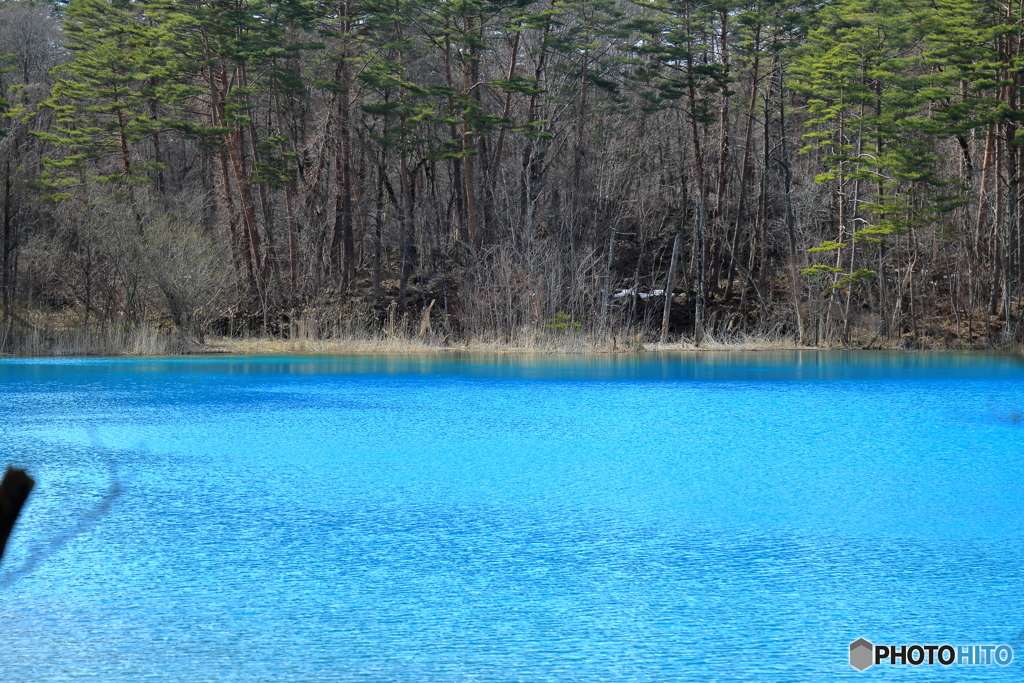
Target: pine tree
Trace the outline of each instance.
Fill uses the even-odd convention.
[[[834,266],[819,262],[803,272],[812,277],[830,276],[826,291],[848,290],[844,315],[848,322],[850,297],[849,289],[858,284],[876,281],[882,334],[889,332],[885,274],[887,238],[904,234],[928,222],[936,210],[948,210],[953,204],[936,202],[937,190],[945,184],[938,174],[932,123],[927,118],[933,104],[947,94],[926,74],[922,44],[937,23],[935,10],[900,0],[842,0],[823,9],[801,52],[792,82],[795,89],[806,97],[809,118],[804,153],[820,150],[826,169],[814,179],[821,184],[836,183],[837,235],[811,250],[811,254],[835,254]],[[877,262],[869,268],[858,255],[857,244],[876,244]]]
[[[160,51],[153,46],[154,29],[142,23],[130,9],[122,9],[102,0],[72,0],[65,12],[64,30],[69,39],[68,46],[74,55],[71,61],[57,68],[52,97],[41,105],[53,109],[58,123],[54,133],[38,132],[34,134],[68,151],[63,158],[46,160],[52,170],[45,178],[55,189],[78,183],[88,178],[125,183],[148,181],[150,172],[161,167],[156,161],[141,161],[134,157],[137,146],[164,128],[164,123],[154,114],[152,105],[163,94],[148,87],[159,63]],[[59,190],[54,196],[59,198],[67,195]]]
[[[693,244],[695,267],[694,338],[698,345],[704,333],[707,286],[707,249],[706,228],[708,209],[709,178],[705,166],[705,155],[702,128],[714,122],[714,103],[716,95],[727,92],[729,75],[724,65],[707,58],[713,46],[710,38],[714,19],[713,8],[690,0],[660,0],[643,4],[654,13],[633,25],[644,36],[637,48],[640,65],[636,72],[638,79],[651,87],[644,94],[652,109],[671,108],[681,109],[692,149],[693,171],[692,186],[679,188],[681,197],[680,220],[689,213],[693,218]],[[666,300],[662,320],[662,341],[666,341],[678,252],[680,247],[682,224],[675,235],[666,287]],[[691,202],[692,212],[685,205]]]

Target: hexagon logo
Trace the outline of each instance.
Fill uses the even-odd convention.
[[[863,638],[859,638],[851,643],[849,647],[849,662],[851,666],[859,671],[863,671],[872,666],[874,646],[870,642]]]

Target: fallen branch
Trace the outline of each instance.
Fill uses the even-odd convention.
[[[22,508],[35,483],[33,479],[23,470],[12,467],[8,467],[0,486],[0,560],[1,560],[9,537]]]

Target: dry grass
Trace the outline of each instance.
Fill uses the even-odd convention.
[[[87,328],[53,316],[34,315],[27,319],[11,320],[0,324],[0,348],[12,355],[33,357],[38,356],[154,356],[172,355],[183,352],[180,336],[167,333],[150,324],[126,325],[117,325],[99,329],[93,327]]]
[[[651,334],[617,331],[599,336],[582,330],[561,331],[524,327],[513,333],[487,337],[471,336],[467,339],[454,339],[449,335],[431,331],[428,325],[419,325],[419,335],[404,325],[392,325],[378,333],[335,327],[329,330],[297,321],[285,337],[254,336],[209,338],[203,343],[185,343],[179,334],[152,324],[120,325],[104,329],[84,330],[79,322],[41,313],[27,321],[21,318],[19,326],[0,325],[0,347],[16,356],[160,356],[186,354],[226,354],[249,355],[299,354],[320,355],[363,354],[431,354],[457,351],[496,354],[608,354],[654,352],[690,352],[775,351],[850,348],[861,348],[866,345],[859,340],[849,347],[837,345],[801,346],[790,336],[735,334],[724,336],[706,336],[698,347],[690,336],[664,344],[649,341]],[[906,348],[901,339],[893,339],[887,344],[874,340],[874,348]],[[944,348],[941,344],[925,345],[929,348]]]
[[[799,345],[793,337],[763,337],[751,335],[738,335],[725,338],[704,338],[699,346],[694,343],[692,338],[685,338],[681,340],[664,344],[653,344],[648,347],[653,351],[774,351],[824,349],[837,347],[812,347]]]
[[[644,343],[640,335],[609,334],[600,338],[583,333],[554,334],[543,331],[525,329],[502,338],[473,338],[458,341],[427,335],[422,337],[394,335],[351,334],[322,339],[306,335],[288,339],[262,337],[209,339],[199,352],[237,354],[383,354],[464,352],[497,353],[589,354],[688,351],[789,350],[801,348],[792,339],[755,337],[747,335],[724,339],[706,338],[699,347],[686,339],[666,344]]]

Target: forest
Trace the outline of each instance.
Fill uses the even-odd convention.
[[[193,348],[212,335],[414,336],[441,344],[576,336],[634,344],[784,337],[799,345],[907,348],[987,348],[1016,346],[1021,335],[1024,109],[1024,4],[987,0],[462,0],[0,0],[0,353],[53,348],[61,338],[128,338],[139,330],[156,330]]]

